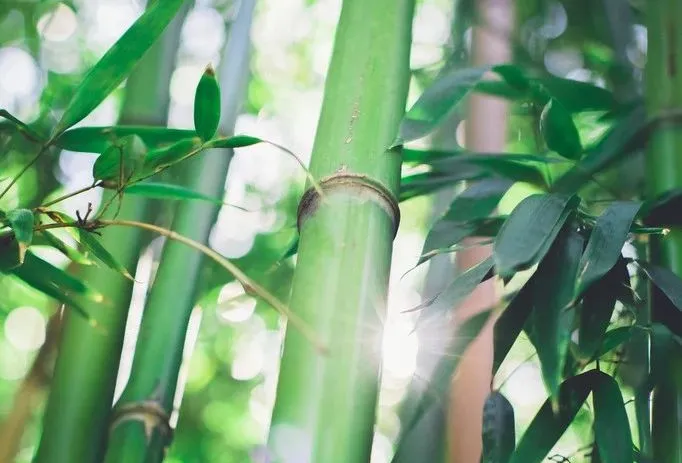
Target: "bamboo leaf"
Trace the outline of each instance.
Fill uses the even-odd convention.
[[[509,304],[495,322],[493,342],[494,346],[494,356],[492,372],[495,375],[516,340],[520,334],[530,315],[533,307],[533,291],[534,277],[530,279],[513,298]]]
[[[16,209],[8,212],[7,211],[6,218],[14,233],[14,235],[18,244],[19,256],[19,262],[23,263],[25,254],[33,238],[33,229],[35,222],[34,213],[28,209]]]
[[[42,230],[40,233],[42,237],[46,240],[49,245],[56,249],[74,262],[83,265],[92,265],[93,262],[77,250],[68,245],[62,240],[48,230]]]
[[[205,70],[196,88],[194,103],[194,123],[196,132],[203,141],[208,141],[214,136],[217,130],[220,118],[221,109],[220,90],[213,68],[209,65]]]
[[[534,342],[541,364],[544,382],[553,397],[558,391],[565,365],[575,313],[571,306],[573,299],[573,291],[584,240],[578,232],[568,227],[563,230],[538,268],[533,293],[533,309],[531,315],[531,322],[533,326]]]
[[[667,268],[646,262],[647,261],[637,260],[637,263],[654,285],[659,288],[674,305],[678,310],[682,310],[682,279],[671,270]]]
[[[161,171],[162,170],[183,160],[187,157],[199,151],[202,147],[201,139],[197,137],[181,140],[169,146],[155,149],[147,152],[143,165],[141,176],[145,177]]]
[[[508,179],[519,182],[525,182],[543,187],[547,187],[545,177],[541,169],[529,163],[539,163],[548,164],[556,161],[551,158],[529,155],[503,154],[483,154],[471,154],[461,155],[449,158],[437,158],[429,163],[433,171],[445,173],[456,172],[468,166],[479,166],[486,174],[495,174]]]
[[[460,275],[441,293],[436,297],[425,304],[421,304],[412,310],[423,309],[415,325],[419,326],[430,318],[440,313],[452,310],[456,310],[459,306],[484,279],[491,271],[493,267],[493,258],[489,257],[478,264],[468,269]]]
[[[604,277],[598,280],[585,292],[580,314],[578,345],[580,357],[590,361],[603,343],[603,339],[610,322],[617,298],[623,285],[629,285],[629,276],[625,259],[619,259],[614,267],[610,269]]]
[[[546,76],[537,80],[551,96],[560,102],[570,113],[589,111],[597,111],[612,110],[618,105],[613,92],[589,83],[553,76]]]
[[[175,143],[181,140],[195,137],[195,132],[191,130],[174,129],[149,126],[107,126],[105,127],[82,127],[71,129],[63,133],[56,141],[56,145],[63,149],[78,152],[101,153],[110,146],[126,136],[135,135],[139,137],[146,146],[152,149]]]
[[[500,393],[496,391],[492,391],[487,398],[484,404],[483,413],[482,438],[483,448],[482,463],[507,463],[509,460],[515,448],[515,434],[514,411],[512,406],[506,398]]]
[[[234,148],[245,147],[253,145],[260,143],[267,143],[266,141],[256,137],[245,135],[236,135],[231,137],[225,138],[221,138],[213,139],[206,143],[206,147],[213,148]]]
[[[0,117],[4,118],[11,122],[14,127],[21,133],[28,137],[28,138],[38,142],[43,140],[43,137],[32,129],[26,124],[20,120],[4,109],[0,109]]]
[[[604,275],[614,266],[620,257],[622,248],[628,236],[629,230],[642,203],[627,201],[616,201],[610,205],[597,220],[589,238],[587,246],[581,260],[576,294],[579,298],[587,288]]]
[[[220,199],[208,196],[197,191],[192,190],[179,185],[165,183],[141,182],[125,188],[124,193],[129,194],[143,196],[156,199],[179,200],[197,200],[209,202],[220,205],[225,205],[226,203]]]
[[[574,160],[579,158],[582,153],[582,147],[578,131],[569,112],[565,108],[558,100],[551,98],[542,111],[540,119],[540,128],[548,147],[565,158]]]
[[[558,407],[554,411],[550,399],[546,400],[529,425],[519,442],[511,458],[509,463],[542,463],[545,458],[571,423],[594,386],[596,379],[597,370],[591,370],[585,373],[569,378],[560,385]]]
[[[580,200],[575,196],[571,197],[551,194],[536,194],[525,198],[514,210],[502,227],[494,244],[494,255],[496,268],[499,275],[504,278],[508,278],[518,271],[529,268],[542,259],[567,219],[571,211],[576,208]]]
[[[624,344],[632,338],[633,332],[633,328],[629,326],[620,327],[607,331],[604,335],[596,357],[600,357],[606,354]]]
[[[433,193],[445,187],[452,186],[463,180],[472,180],[485,178],[486,174],[480,167],[472,165],[464,165],[461,170],[450,172],[442,172],[436,171],[416,174],[401,178],[400,193],[400,201],[404,201],[414,197]]]
[[[645,202],[640,210],[640,215],[645,223],[650,226],[663,226],[672,227],[682,225],[682,220],[679,213],[682,203],[682,188],[676,188],[667,191],[653,199]]]
[[[406,114],[399,128],[397,136],[391,145],[391,148],[401,145],[407,142],[421,138],[433,131],[459,104],[467,96],[489,68],[489,67],[457,69],[445,73],[436,79],[434,83],[424,91],[417,101]]]
[[[93,166],[93,178],[97,180],[102,180],[105,187],[120,187],[120,183],[124,184],[137,172],[142,168],[144,162],[147,149],[140,137],[136,135],[130,135],[124,137],[114,145],[110,146],[104,153],[97,158]]]
[[[628,419],[620,389],[614,378],[602,372],[596,372],[593,390],[594,416],[594,425],[595,439],[599,449],[599,456],[604,463],[620,463],[632,461],[632,454],[633,444]]]
[[[53,131],[53,140],[67,129],[80,121],[99,105],[130,73],[137,63],[160,35],[176,14],[184,0],[165,0],[153,3],[106,53],[86,75]]]
[[[121,274],[125,277],[134,282],[134,279],[127,269],[100,243],[98,239],[94,237],[88,230],[79,229],[79,241],[88,251],[105,265]]]
[[[477,225],[474,220],[487,218],[497,206],[499,202],[511,185],[510,181],[495,179],[486,179],[473,184],[455,198],[448,210],[433,226],[429,232],[425,241],[420,258],[417,265],[427,261],[426,255],[434,250],[452,246],[456,244],[466,237],[471,235],[476,229]]]
[[[20,250],[19,244],[13,234],[12,235],[0,237],[0,271],[4,271],[11,270],[23,264],[23,257]]]

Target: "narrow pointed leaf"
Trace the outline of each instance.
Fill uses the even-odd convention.
[[[208,141],[215,135],[219,123],[221,110],[220,105],[220,89],[213,68],[209,65],[204,72],[196,88],[194,103],[194,124],[196,132],[203,141]]]
[[[682,188],[675,188],[664,193],[649,201],[645,202],[640,211],[640,215],[645,223],[650,226],[667,226],[669,227],[682,225],[682,221],[679,212],[682,207]]]
[[[551,158],[536,157],[544,160],[544,162],[537,159],[530,161],[527,158],[533,155],[499,154],[482,154],[469,154],[448,158],[436,159],[428,163],[434,172],[440,172],[445,173],[456,172],[468,166],[478,166],[489,175],[497,175],[518,182],[524,182],[543,187],[546,186],[545,176],[540,168],[531,164],[541,162],[544,164],[552,163]]]
[[[628,418],[620,388],[613,377],[598,371],[595,375],[595,383],[593,387],[594,419],[594,425],[595,439],[598,446],[601,460],[605,463],[620,463],[632,461],[632,453],[633,445]]]
[[[586,248],[581,260],[576,294],[577,298],[592,284],[607,273],[616,263],[620,257],[622,248],[628,236],[631,225],[642,203],[629,201],[618,201],[611,204],[598,218],[592,231]]]
[[[625,327],[619,327],[608,331],[604,334],[601,345],[597,353],[596,357],[600,357],[619,347],[627,342],[632,338],[633,332],[633,328],[629,326]]]
[[[86,230],[80,229],[79,232],[79,241],[88,251],[105,265],[113,270],[117,271],[125,277],[131,280],[134,280],[132,276],[129,272],[99,241],[96,237]]]
[[[484,404],[483,415],[482,436],[483,448],[482,463],[507,463],[509,460],[515,448],[515,432],[514,411],[512,405],[500,392],[494,391],[489,394]]]
[[[478,264],[470,268],[460,275],[456,277],[454,281],[430,303],[423,308],[417,321],[418,326],[437,314],[451,310],[456,310],[459,306],[484,279],[489,274],[493,267],[493,258],[489,257]]]
[[[531,316],[536,347],[545,383],[552,396],[557,393],[561,382],[576,311],[571,306],[573,299],[573,292],[584,241],[579,233],[567,227],[559,236],[546,256],[540,264],[537,271],[537,279],[534,286],[533,309]]]
[[[533,307],[533,291],[534,277],[530,279],[513,298],[509,304],[495,322],[493,342],[494,346],[493,375],[495,375],[511,348],[523,329],[529,318]]]
[[[451,172],[443,172],[435,171],[410,175],[401,179],[400,197],[400,201],[404,201],[414,197],[431,194],[443,188],[455,185],[464,180],[474,180],[489,177],[484,170],[477,166],[473,165],[465,165],[462,169]]]
[[[147,152],[144,162],[141,175],[146,176],[151,175],[160,171],[183,160],[187,157],[198,152],[202,145],[201,140],[197,137],[181,140],[169,146],[160,148]]]
[[[616,301],[623,285],[629,285],[629,276],[625,259],[620,259],[614,267],[608,271],[606,275],[594,283],[584,294],[580,315],[578,345],[580,357],[585,360],[591,360],[602,343],[603,338],[609,325],[615,306]]]
[[[433,226],[427,236],[422,251],[423,256],[437,249],[453,246],[476,230],[475,220],[488,217],[492,212],[511,185],[510,181],[495,179],[487,179],[473,184],[455,198],[448,210]],[[423,263],[427,258],[421,257],[418,264]]]
[[[20,120],[4,109],[0,109],[0,117],[4,118],[11,122],[18,131],[24,134],[29,138],[35,141],[42,141],[43,137],[37,133],[26,124]]]
[[[14,235],[0,237],[0,271],[6,271],[11,270],[23,264],[23,256],[24,256]]]
[[[525,198],[514,210],[502,227],[494,245],[494,255],[496,268],[499,275],[505,278],[510,277],[518,271],[527,269],[540,261],[559,232],[569,214],[578,204],[580,198],[557,195],[535,194]]]
[[[212,148],[234,148],[245,147],[253,145],[260,143],[265,143],[265,141],[259,138],[251,136],[245,135],[236,135],[231,137],[225,138],[219,138],[211,140],[207,142],[206,146]]]
[[[654,285],[660,289],[675,306],[678,310],[682,310],[682,279],[671,270],[667,268],[644,261],[638,259],[637,263]]]
[[[417,101],[406,114],[399,128],[398,134],[391,147],[399,146],[409,141],[421,138],[432,132],[458,105],[467,96],[489,68],[489,67],[457,69],[445,73],[436,79],[432,85],[426,89]]]
[[[130,73],[137,63],[160,35],[176,14],[184,0],[166,0],[153,3],[106,53],[86,75],[53,131],[54,138],[84,118],[104,100]]]
[[[118,187],[121,180],[124,185],[136,172],[141,170],[145,159],[146,151],[146,147],[141,138],[136,135],[129,135],[124,137],[108,148],[96,160],[93,166],[93,178],[97,180],[102,180],[105,187]]]
[[[13,231],[19,247],[19,263],[23,262],[25,254],[33,238],[33,229],[35,222],[34,214],[31,210],[25,209],[16,209],[8,212],[7,211],[6,218]]]
[[[611,110],[616,107],[617,102],[613,92],[593,84],[580,81],[553,76],[549,76],[538,79],[538,80],[551,96],[559,101],[571,113],[587,111],[598,111]]]
[[[49,244],[74,262],[83,265],[92,265],[93,262],[77,250],[68,245],[62,240],[48,230],[44,230],[40,232],[42,236]]]
[[[596,370],[591,370],[580,375],[569,378],[561,384],[559,391],[559,406],[556,412],[552,409],[552,402],[548,399],[544,403],[529,425],[519,442],[509,463],[542,463],[546,457],[573,420],[594,386],[596,379]]]
[[[225,202],[218,198],[211,197],[201,193],[184,187],[179,185],[163,183],[145,182],[141,182],[128,187],[123,191],[127,194],[142,196],[156,199],[177,200],[197,200],[209,202],[224,206]]]
[[[556,152],[567,159],[578,159],[582,153],[582,147],[579,134],[577,129],[570,114],[562,104],[555,99],[550,99],[542,111],[540,119],[540,128],[548,148]]]
[[[195,132],[191,130],[175,129],[147,126],[106,126],[104,127],[82,127],[71,129],[63,133],[56,141],[57,146],[63,149],[78,152],[101,153],[111,145],[126,136],[135,135],[139,137],[146,146],[152,149],[175,143],[181,140],[195,137]]]

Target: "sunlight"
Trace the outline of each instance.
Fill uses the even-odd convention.
[[[404,320],[394,320],[387,323],[384,328],[383,344],[382,345],[383,367],[386,372],[392,377],[399,379],[403,379],[411,377],[416,367],[416,363],[418,343],[417,338],[415,333],[411,333],[412,329],[412,324],[408,323]]]

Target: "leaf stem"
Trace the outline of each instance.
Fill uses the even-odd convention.
[[[43,204],[36,208],[36,210],[39,210],[47,208],[72,197],[90,190],[97,187],[101,185],[101,182],[96,181],[90,185],[70,193],[68,193],[53,200],[47,203]]]

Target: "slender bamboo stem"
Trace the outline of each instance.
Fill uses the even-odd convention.
[[[369,461],[373,433],[378,387],[381,339],[392,246],[398,220],[396,197],[400,172],[400,152],[387,150],[395,136],[404,111],[409,77],[409,53],[414,2],[410,0],[344,0],[326,83],[324,99],[311,161],[311,171],[326,194],[322,201],[313,188],[308,189],[299,206],[300,243],[290,305],[316,332],[330,349],[327,356],[320,355],[298,331],[287,329],[269,443],[272,463],[297,461],[335,463],[365,463]]]
[[[648,48],[646,71],[646,98],[648,114],[652,116],[667,110],[678,110],[682,105],[682,26],[682,4],[676,0],[659,0],[647,3]],[[682,463],[682,418],[679,411],[682,406],[682,351],[677,347],[665,355],[669,364],[661,383],[654,389],[652,411],[652,426],[653,460],[662,463]],[[646,157],[647,195],[651,197],[674,188],[682,187],[682,131],[676,126],[659,128],[651,137]],[[650,259],[669,268],[682,277],[682,230],[672,230],[667,236],[651,237]],[[666,321],[662,305],[668,303],[656,289],[651,287],[651,317],[656,321]]]
[[[67,309],[64,314],[63,331],[50,392],[43,421],[43,433],[35,459],[36,463],[100,463],[115,386],[132,287],[132,283],[108,269],[91,267],[83,270],[84,278],[111,301],[113,307],[106,310],[93,310],[103,330],[94,329],[85,319]],[[121,123],[134,124],[165,125],[167,112],[169,83],[181,27],[187,7],[175,19],[159,42],[153,46],[128,80]],[[132,268],[137,261],[143,242],[143,233],[136,229],[114,229],[103,231],[102,244],[127,268]],[[119,216],[131,219],[143,219],[147,213],[146,201],[139,198],[129,197],[123,199]],[[114,194],[107,191],[104,200]]]

